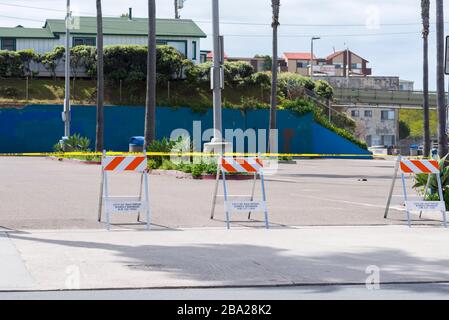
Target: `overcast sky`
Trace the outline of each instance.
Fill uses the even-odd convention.
[[[342,0],[338,1],[324,0],[281,0],[280,29],[280,52],[310,52],[310,35],[317,35],[323,38],[315,44],[315,52],[317,56],[324,57],[347,46],[352,50],[368,60],[375,76],[399,76],[403,79],[415,81],[415,89],[422,89],[422,44],[420,18],[420,0]],[[225,37],[226,53],[230,56],[253,56],[257,54],[270,54],[271,50],[270,28],[271,10],[270,0],[221,0],[221,30]],[[20,24],[27,27],[41,27],[46,18],[64,18],[65,0],[0,0],[0,26],[14,26]],[[211,0],[187,0],[181,13],[182,17],[195,20],[206,33],[210,35]],[[118,16],[132,6],[135,17],[145,17],[147,13],[147,0],[102,0],[104,16]],[[72,0],[73,12],[77,15],[95,15],[95,0]],[[162,18],[170,18],[174,16],[173,0],[157,0],[157,17]],[[430,50],[431,64],[431,88],[435,89],[435,32],[431,36]],[[211,49],[210,38],[201,42],[201,49]],[[435,1],[431,1],[433,6],[431,12],[433,24],[435,20]],[[449,22],[449,5],[445,8],[447,20]],[[431,31],[435,30],[434,23]]]

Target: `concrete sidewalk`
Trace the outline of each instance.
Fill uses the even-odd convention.
[[[424,227],[382,226],[378,227],[305,227],[266,230],[258,229],[235,229],[228,231],[222,229],[185,229],[173,231],[126,231],[72,230],[7,232],[0,239],[0,252],[9,252],[1,257],[0,290],[37,290],[123,288],[153,288],[297,285],[302,284],[364,284],[368,276],[366,267],[377,266],[380,271],[380,281],[384,283],[449,281],[449,271],[448,230],[438,227]]]

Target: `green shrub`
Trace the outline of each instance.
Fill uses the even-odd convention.
[[[224,73],[225,81],[228,85],[233,86],[247,81],[251,79],[251,77],[254,73],[254,69],[252,65],[246,62],[240,61],[236,61],[234,62],[225,62],[224,67]]]
[[[314,90],[316,84],[310,78],[301,76],[300,74],[285,72],[287,73],[280,73],[278,81],[278,89],[281,94],[289,99],[295,99],[304,96],[304,89],[310,90]]]
[[[28,49],[24,50],[20,50],[16,52],[19,56],[22,66],[23,73],[22,76],[34,76],[35,72],[31,70],[31,63],[34,62],[39,62],[40,56],[33,50],[35,49]]]
[[[55,144],[54,148],[55,152],[89,152],[90,141],[88,138],[80,136],[79,134],[74,134],[64,141],[63,144],[59,143]]]
[[[161,139],[163,140],[155,140],[148,146],[147,151],[148,152],[170,153],[176,144],[176,141],[171,141],[166,138]],[[151,160],[154,162],[155,169],[161,167],[165,159],[169,161],[170,157],[162,157],[158,156],[152,157],[151,156],[147,158]]]
[[[18,52],[5,50],[0,50],[0,77],[22,77],[24,74],[24,66],[22,62],[20,54]]]
[[[185,73],[187,80],[192,83],[207,82],[211,81],[210,80],[210,71],[213,65],[212,62],[207,62],[200,64],[196,65],[192,65],[186,68]]]
[[[411,131],[410,127],[406,121],[400,120],[399,123],[399,139],[405,139],[411,136]]]
[[[445,166],[445,163],[448,156],[439,159],[440,175],[443,193],[444,200],[446,204],[446,208],[449,208],[449,166]],[[438,186],[437,176],[431,174],[430,178],[429,189],[427,193],[426,201],[439,201]],[[415,189],[420,193],[424,195],[429,175],[425,174],[416,174],[414,180],[415,178],[415,183],[412,188]]]
[[[18,88],[14,87],[0,87],[0,94],[2,97],[11,98],[18,98],[19,96],[19,92]]]
[[[251,82],[256,85],[263,86],[261,87],[267,88],[271,86],[271,72],[256,72],[258,73],[254,73],[251,77]]]
[[[315,82],[315,86],[314,91],[317,96],[327,99],[332,99],[334,94],[334,90],[333,89],[327,81],[321,80],[319,80]]]
[[[65,54],[65,50],[64,46],[58,46],[53,49],[53,50],[42,55],[40,61],[43,65],[50,73],[55,80],[56,77],[56,69],[58,65],[64,58]]]

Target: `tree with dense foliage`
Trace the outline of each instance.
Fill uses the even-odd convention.
[[[53,49],[53,50],[42,55],[40,60],[43,65],[50,73],[53,78],[56,79],[56,69],[60,62],[64,59],[65,55],[65,47],[63,46],[58,46]]]

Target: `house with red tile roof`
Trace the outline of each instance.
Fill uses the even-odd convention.
[[[312,57],[311,53],[303,53],[299,52],[295,53],[291,52],[285,52],[283,57],[287,65],[286,71],[294,73],[297,73],[301,75],[306,76],[310,75],[310,70],[309,68],[312,61],[312,65],[316,65],[317,59],[315,55]]]

